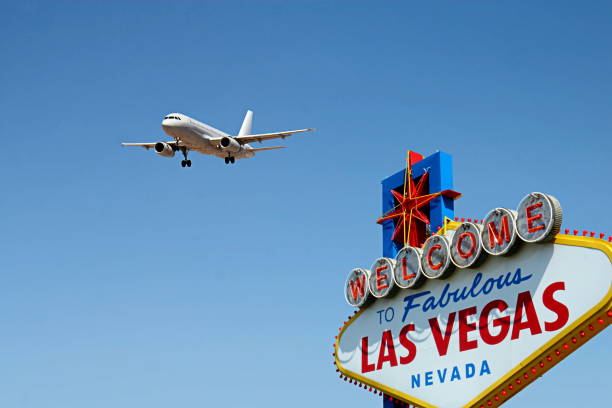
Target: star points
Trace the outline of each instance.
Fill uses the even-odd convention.
[[[442,196],[457,199],[462,195],[452,190],[446,190],[434,193],[426,193],[430,173],[426,170],[416,184],[412,176],[412,160],[409,160],[410,152],[408,154],[403,194],[395,190],[391,190],[392,195],[398,203],[389,214],[384,215],[378,219],[377,223],[381,224],[388,220],[394,220],[395,228],[392,238],[393,241],[404,246],[409,245],[413,247],[421,247],[426,238],[425,233],[426,225],[430,224],[429,217],[422,209],[430,204],[431,201],[438,197]]]

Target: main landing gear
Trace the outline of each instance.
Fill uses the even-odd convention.
[[[188,160],[187,157],[188,150],[184,147],[180,147],[180,149],[183,154],[185,158],[185,159],[181,161],[181,166],[184,167],[191,167],[191,160]]]
[[[233,163],[231,164],[235,163],[235,157],[231,156],[229,156],[224,158],[226,164]]]

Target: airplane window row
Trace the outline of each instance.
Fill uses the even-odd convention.
[[[163,118],[166,119],[174,119],[181,120],[180,117],[174,116],[167,116]]]

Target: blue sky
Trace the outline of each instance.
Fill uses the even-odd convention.
[[[612,5],[608,2],[411,2],[234,1],[204,2],[22,2],[2,2],[0,33],[0,128],[4,152],[0,165],[2,228],[0,243],[0,406],[26,408],[216,406],[381,406],[379,399],[339,382],[331,363],[332,342],[338,326],[351,311],[342,298],[343,282],[352,266],[368,266],[380,253],[380,181],[402,167],[406,148],[428,155],[439,149],[454,155],[455,188],[465,195],[456,204],[456,215],[480,218],[495,205],[513,208],[527,192],[542,191],[558,197],[565,211],[563,227],[612,234],[612,223],[605,212],[612,198],[610,189],[612,38]],[[218,159],[193,154],[193,168],[181,169],[178,159],[164,159],[144,150],[121,148],[121,141],[157,141],[165,138],[159,124],[165,113],[179,111],[232,133],[237,131],[247,108],[254,109],[254,131],[263,132],[316,126],[317,132],[285,140],[290,149],[263,153],[229,167]],[[605,405],[610,363],[609,331],[600,335],[508,403],[507,407]]]

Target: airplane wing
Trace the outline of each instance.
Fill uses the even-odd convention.
[[[254,148],[250,150],[252,151],[264,151],[277,149],[286,148],[286,146],[278,146],[276,147],[272,147]]]
[[[156,145],[157,141],[152,143],[120,143],[124,146],[135,146],[142,147],[148,150],[148,149],[152,148]],[[176,146],[178,142],[174,141],[169,141],[165,142],[165,143],[172,146],[172,145]]]
[[[250,135],[234,136],[233,138],[241,144],[245,144],[253,142],[260,142],[273,139],[279,138],[283,139],[294,134],[299,133],[315,130],[312,128],[309,129],[304,129],[273,133],[259,134]],[[214,138],[209,140],[213,144],[217,145],[223,138]]]

